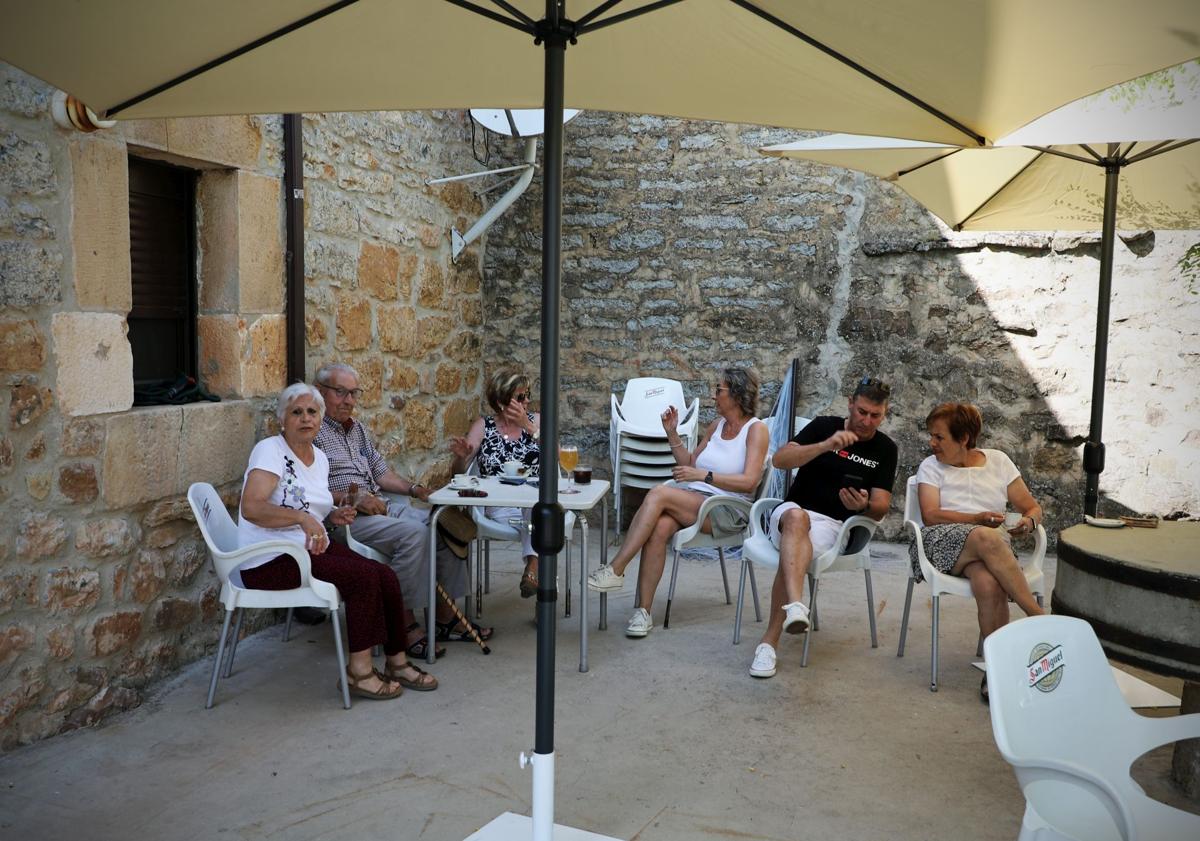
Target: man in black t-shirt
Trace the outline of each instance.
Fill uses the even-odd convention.
[[[813,558],[833,547],[843,521],[856,514],[882,520],[889,509],[897,465],[896,443],[878,429],[887,414],[890,388],[876,378],[863,377],[849,399],[849,417],[816,417],[773,456],[773,467],[798,470],[786,500],[773,510],[767,532],[781,556],[773,587],[768,626],[756,650],[749,674],[763,679],[775,675],[776,651],[782,632],[804,633],[809,625],[808,608],[801,602],[803,583]]]

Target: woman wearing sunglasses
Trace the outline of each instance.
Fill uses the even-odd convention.
[[[511,369],[500,369],[490,378],[486,386],[485,397],[493,412],[476,420],[465,437],[455,436],[450,439],[450,449],[454,456],[451,469],[456,473],[465,472],[472,459],[476,460],[480,476],[500,475],[505,462],[518,461],[526,466],[526,476],[539,476],[539,441],[540,415],[528,410],[531,397],[530,381],[526,375]],[[519,584],[522,598],[532,597],[537,591],[537,556],[532,546],[529,529],[530,509],[486,507],[485,515],[502,523],[521,516],[524,526],[521,530],[522,549],[525,560],[525,571]]]
[[[760,481],[770,438],[765,424],[755,416],[759,387],[758,375],[749,369],[726,367],[712,390],[717,417],[709,426],[696,451],[689,451],[678,433],[678,410],[672,405],[660,417],[675,459],[674,485],[660,485],[650,490],[630,523],[626,538],[610,565],[603,565],[589,576],[588,588],[602,593],[622,589],[626,569],[640,553],[641,561],[638,576],[641,605],[634,609],[625,635],[636,638],[647,636],[653,628],[651,612],[654,595],[665,566],[667,548],[676,531],[695,524],[701,505],[707,497],[719,494],[737,495],[749,501]],[[742,531],[748,519],[731,507],[717,506],[702,525],[702,532],[726,535]]]

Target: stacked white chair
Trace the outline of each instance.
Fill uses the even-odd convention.
[[[613,489],[615,500],[616,530],[620,532],[622,521],[622,488],[629,487],[647,490],[672,479],[675,458],[662,426],[661,416],[668,406],[674,406],[679,413],[678,434],[689,449],[695,447],[698,431],[699,399],[687,404],[680,382],[666,378],[645,377],[631,379],[627,383],[622,401],[618,404],[615,394],[611,395],[610,452],[613,468]]]
[[[333,584],[312,577],[310,555],[301,545],[287,540],[264,541],[239,549],[236,526],[215,489],[209,483],[194,483],[189,488],[188,501],[209,551],[221,586],[220,600],[226,611],[205,707],[212,708],[233,615],[238,614],[233,631],[228,661],[223,676],[227,678],[231,675],[244,610],[250,608],[288,608],[288,622],[283,635],[286,642],[290,628],[291,608],[305,606],[330,609],[344,706],[347,710],[351,706],[346,675],[346,664],[339,619],[341,595]],[[242,583],[239,566],[250,559],[265,554],[275,555],[286,554],[294,558],[300,570],[300,587],[279,591],[247,588]]]
[[[1132,841],[1192,841],[1200,837],[1200,817],[1149,798],[1129,773],[1134,760],[1161,745],[1200,737],[1200,713],[1157,719],[1136,714],[1125,702],[1092,627],[1078,618],[1048,615],[1020,619],[992,633],[984,643],[993,735],[1000,752],[1013,768],[1027,802],[1018,841]]]
[[[934,568],[925,555],[921,534],[923,523],[918,497],[917,481],[914,475],[907,480],[905,506],[905,524],[913,533],[918,560],[926,585],[930,588],[932,601],[931,654],[931,677],[930,692],[936,692],[938,684],[938,657],[940,596],[946,594],[956,595],[974,599],[968,578],[941,573]],[[1021,561],[1022,571],[1040,606],[1043,602],[1044,586],[1043,562],[1047,545],[1047,537],[1043,527],[1039,524],[1035,533],[1035,545],[1033,553],[1025,560]],[[910,574],[903,613],[897,657],[902,657],[904,652],[913,588],[917,582]]]

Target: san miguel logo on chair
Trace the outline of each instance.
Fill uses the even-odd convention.
[[[1028,671],[1028,686],[1034,687],[1043,692],[1050,692],[1055,690],[1061,682],[1065,663],[1063,650],[1061,645],[1053,646],[1047,643],[1038,643],[1032,650],[1029,656]]]

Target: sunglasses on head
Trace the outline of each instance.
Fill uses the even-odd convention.
[[[890,395],[890,386],[879,379],[874,377],[865,376],[860,379],[855,392],[869,389],[876,390],[885,395]]]

